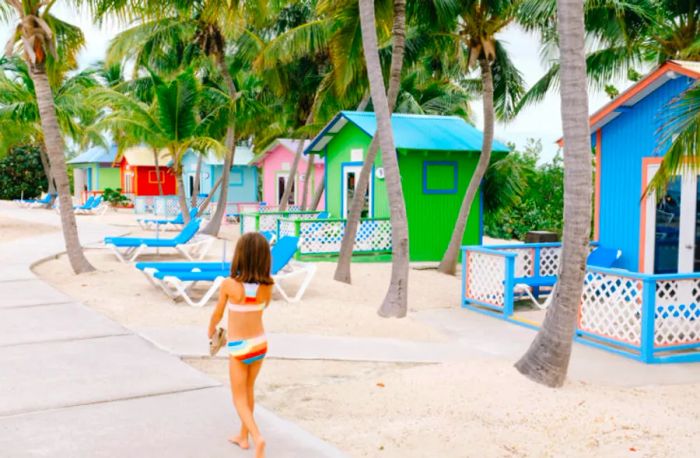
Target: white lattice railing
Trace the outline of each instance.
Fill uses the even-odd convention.
[[[153,201],[154,203],[154,212],[156,216],[167,217],[174,217],[178,214],[180,210],[178,198],[177,196],[155,196]]]
[[[642,334],[641,320],[643,305],[643,283],[641,279],[589,270],[586,274],[584,282],[579,315],[578,329],[586,333],[634,346],[641,346]]]
[[[257,224],[258,218],[257,214],[242,214],[241,217],[241,226],[240,224],[241,233],[254,232],[258,231]]]
[[[154,211],[153,204],[153,200],[154,196],[134,196],[130,199],[134,202],[134,210],[136,214],[140,214],[151,213]]]
[[[700,278],[685,278],[681,279],[657,280],[655,284],[655,294],[654,345],[659,348],[683,345],[700,345]]]
[[[644,274],[618,269],[587,267],[580,304],[576,339],[598,347],[646,362],[700,362],[700,273],[684,274]],[[557,246],[535,246],[540,244],[518,246],[504,245],[493,247],[463,247],[463,305],[468,306],[479,306],[491,309],[491,313],[509,320],[513,318],[514,289],[519,277],[536,274],[542,277],[555,276],[558,270],[561,253]]]
[[[463,249],[463,294],[464,300],[478,304],[505,310],[509,300],[512,309],[512,293],[508,296],[506,288],[506,275],[509,263],[513,266],[517,255],[505,250],[495,250],[487,248],[470,247],[469,249]]]
[[[256,231],[270,231],[277,232],[277,224],[280,219],[315,219],[322,212],[303,212],[290,210],[283,212],[265,212],[245,213],[241,214],[241,233]]]
[[[279,236],[294,235],[300,238],[300,254],[312,255],[317,254],[339,254],[346,224],[346,220],[340,219],[305,219],[294,220],[284,219],[279,222],[280,229]],[[358,253],[385,252],[390,252],[392,248],[391,226],[389,219],[373,219],[361,220],[357,230],[353,251]]]

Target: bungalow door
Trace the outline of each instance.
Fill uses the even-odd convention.
[[[281,203],[284,192],[288,182],[289,182],[289,172],[278,172],[276,176],[276,187],[277,201],[278,205]],[[296,200],[295,198],[296,192],[296,187],[294,182],[292,182],[292,188],[289,195],[288,201],[288,205],[294,205]]]
[[[644,272],[649,273],[681,273],[700,272],[700,229],[699,225],[700,197],[700,176],[694,173],[686,172],[674,177],[670,182],[663,196],[658,200],[654,194],[645,201],[646,209],[644,259]],[[658,163],[648,165],[647,174],[647,184],[659,168]]]
[[[343,218],[347,218],[350,211],[350,207],[355,194],[356,185],[359,180],[362,165],[350,165],[342,164],[342,214]],[[373,177],[370,177],[368,188],[365,193],[364,206],[361,215],[362,218],[372,217],[373,210],[371,205],[373,196]]]

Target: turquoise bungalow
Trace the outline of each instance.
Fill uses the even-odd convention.
[[[116,145],[112,145],[109,149],[99,146],[91,148],[67,162],[73,169],[74,188],[76,196],[86,192],[101,192],[108,188],[116,189],[120,187],[120,170],[119,166],[114,164],[117,153]]]
[[[238,145],[235,152],[234,163],[229,178],[229,188],[227,198],[227,203],[245,203],[258,201],[258,172],[257,167],[248,164],[253,157],[252,149],[248,146]],[[200,194],[208,194],[211,190],[223,171],[223,160],[209,153],[203,160],[200,172]],[[188,198],[193,194],[198,157],[194,152],[188,151],[182,159],[183,179],[185,186],[185,191]],[[218,191],[212,199],[215,203],[218,198]]]
[[[700,225],[700,180],[693,173],[685,173],[672,179],[665,196],[653,196],[642,200],[643,191],[656,172],[665,152],[663,145],[658,145],[659,128],[663,125],[665,112],[669,103],[700,79],[700,63],[669,61],[650,73],[590,117],[592,142],[596,156],[594,237],[601,245],[619,249],[623,252],[617,266],[632,271],[653,274],[700,272],[700,230],[696,230]]]
[[[479,158],[482,145],[482,133],[459,117],[403,114],[392,114],[392,125],[409,225],[410,257],[412,261],[438,261],[447,247],[464,195]],[[376,128],[376,120],[373,112],[360,112],[342,111],[311,141],[304,154],[318,154],[325,159],[326,200],[325,208],[333,218],[346,218],[363,161]],[[375,162],[365,204],[364,218],[387,218],[390,214],[381,155],[377,155]],[[475,198],[464,235],[463,244],[480,244],[483,226],[481,200]],[[509,149],[503,144],[494,140],[493,149],[495,154],[505,154]]]

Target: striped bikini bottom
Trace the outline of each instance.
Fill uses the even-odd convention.
[[[264,334],[253,338],[240,340],[232,340],[227,343],[227,348],[230,356],[235,358],[245,364],[250,364],[265,357],[267,350],[267,339]]]

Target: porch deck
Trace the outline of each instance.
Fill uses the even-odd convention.
[[[583,343],[647,363],[688,362],[700,362],[700,273],[652,275],[617,269],[589,267],[586,272],[575,339]],[[543,311],[523,311],[516,307],[516,301],[524,297],[515,290],[517,279],[536,279],[558,274],[561,247],[559,243],[530,244],[463,247],[463,274],[462,303],[464,307],[528,327],[538,328],[544,316]]]

